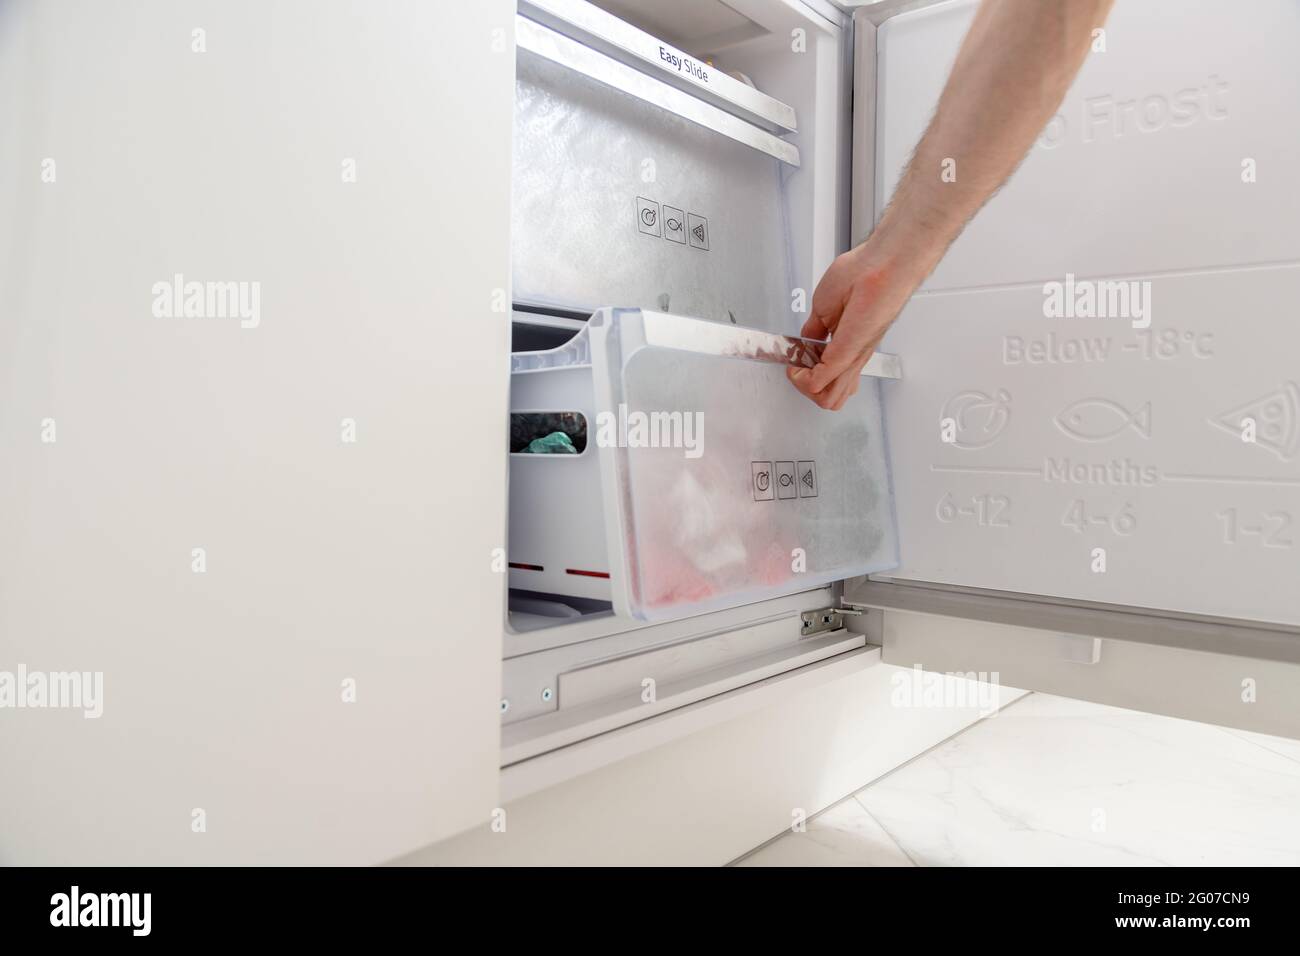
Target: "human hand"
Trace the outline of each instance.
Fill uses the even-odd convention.
[[[882,338],[928,270],[906,269],[891,263],[870,241],[837,257],[818,284],[811,301],[811,312],[801,331],[802,337],[820,340],[831,338],[815,368],[787,368],[788,377],[798,390],[824,409],[839,410],[858,389],[862,370]]]

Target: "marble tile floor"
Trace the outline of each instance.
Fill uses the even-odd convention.
[[[741,866],[1188,865],[1300,865],[1300,742],[1043,694],[1031,694],[937,746],[809,820],[805,832],[783,834],[734,862]]]

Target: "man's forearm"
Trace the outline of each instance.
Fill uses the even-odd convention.
[[[1055,111],[1090,49],[1093,31],[1103,23],[1113,0],[983,0],[963,43],[932,120],[902,176],[888,210],[866,242],[837,257],[818,284],[801,334],[811,339],[831,338],[815,368],[787,372],[795,387],[823,408],[838,410],[857,391],[863,366],[917,287],[934,268],[970,218],[1008,178]]]
[[[956,60],[932,120],[903,175],[888,209],[868,243],[891,270],[917,284],[930,273],[967,222],[1009,177],[1055,111],[1091,46],[1093,30],[1102,24],[1114,0],[985,0],[978,10]]]

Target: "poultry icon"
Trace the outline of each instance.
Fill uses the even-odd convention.
[[[1064,434],[1079,441],[1100,442],[1111,440],[1131,429],[1144,438],[1151,438],[1151,406],[1149,402],[1132,412],[1118,403],[1102,398],[1086,398],[1071,404],[1056,417],[1055,424]]]

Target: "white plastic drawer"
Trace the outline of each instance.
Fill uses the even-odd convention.
[[[590,441],[579,455],[511,453],[509,581],[512,588],[564,596],[610,601],[611,595],[603,516],[600,508],[601,482],[594,441]],[[586,332],[558,350],[515,354],[511,386],[512,432],[516,414],[577,412],[587,422],[589,439],[597,416]],[[535,368],[524,367],[539,362],[555,363]]]
[[[616,612],[641,620],[665,620],[810,589],[851,576],[889,569],[897,565],[898,549],[878,378],[867,375],[857,395],[838,414],[822,410],[795,391],[784,375],[788,362],[810,363],[817,344],[738,327],[634,309],[602,309],[565,347],[513,355],[512,412],[578,411],[587,419],[587,447],[582,454],[515,454],[511,456],[510,585],[517,589],[612,600]],[[889,357],[880,355],[872,369],[896,375]]]

